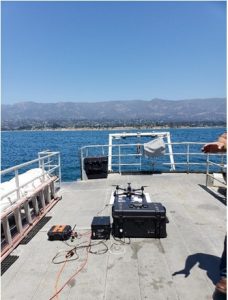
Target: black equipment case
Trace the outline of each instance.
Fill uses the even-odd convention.
[[[106,156],[103,156],[99,157],[88,157],[84,158],[84,169],[87,175],[88,179],[94,179],[103,178],[107,178],[108,172],[108,157]]]
[[[111,226],[110,221],[110,216],[97,216],[93,218],[91,226],[91,231],[92,231],[91,235],[91,239],[110,239]]]
[[[145,202],[131,202],[127,201],[123,202],[115,201],[112,207],[112,215],[113,219],[112,232],[114,236],[120,238],[124,237],[135,238],[164,238],[167,236],[166,229],[166,210],[164,206],[160,203],[156,202],[151,203]]]

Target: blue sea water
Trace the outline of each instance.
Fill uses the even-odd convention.
[[[104,144],[108,144],[108,136],[110,132],[114,133],[123,132],[137,132],[137,130],[119,130],[115,131],[103,130],[81,130],[77,131],[33,131],[1,132],[1,166],[2,170],[37,158],[38,152],[43,150],[60,151],[61,155],[62,177],[62,181],[72,181],[80,178],[80,159],[79,152],[80,148],[87,145]],[[169,131],[171,135],[171,142],[178,142],[185,141],[192,142],[202,142],[204,143],[213,141],[217,139],[219,135],[226,131],[226,128],[179,128],[166,130],[163,129],[155,131]],[[153,131],[153,129],[148,129],[140,131]]]

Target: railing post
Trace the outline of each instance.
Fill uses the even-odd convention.
[[[81,153],[81,180],[85,180],[85,176],[84,165],[83,150],[83,149],[82,147],[80,151],[81,151],[80,155]]]
[[[39,151],[38,156],[38,160],[39,158],[38,165],[39,163],[39,168],[41,168],[40,157],[41,159],[41,153]]]
[[[50,165],[51,161],[50,160],[50,156],[48,156],[48,174],[50,170]]]
[[[207,159],[206,160],[207,164],[206,171],[206,187],[208,187],[209,173],[209,154],[207,154]]]
[[[19,182],[18,169],[16,169],[15,172],[15,180],[17,192],[17,202],[20,198],[20,189]]]
[[[60,153],[58,153],[58,163],[59,177],[59,189],[61,186],[61,160]]]
[[[191,145],[187,144],[187,172],[189,175],[189,158],[190,160],[189,152],[190,148],[189,150],[190,146]]]
[[[42,175],[42,181],[45,182],[45,169],[44,165],[44,161],[43,157],[41,161]]]
[[[119,174],[121,174],[121,167],[120,163],[121,165],[120,154],[120,144],[118,147],[118,158],[119,170]]]
[[[140,172],[142,169],[142,158],[141,153],[139,153],[140,165]]]
[[[108,171],[111,172],[112,170],[112,135],[109,135],[109,141],[108,156]]]
[[[167,136],[167,140],[168,144],[169,153],[171,165],[171,170],[175,171],[175,166],[173,154],[173,151],[171,142],[170,133],[168,132],[166,136]]]

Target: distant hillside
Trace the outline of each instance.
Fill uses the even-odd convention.
[[[138,119],[156,121],[174,121],[178,122],[183,121],[187,122],[198,121],[226,121],[226,98],[211,98],[209,99],[175,100],[170,100],[154,99],[150,101],[137,100],[125,101],[115,101],[91,103],[75,103],[73,102],[47,103],[23,102],[11,105],[2,105],[2,122],[10,122],[28,119],[41,121],[50,120],[116,120],[131,120]]]

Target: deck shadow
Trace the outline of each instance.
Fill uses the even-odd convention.
[[[10,255],[4,259],[1,263],[1,276],[8,270],[19,257],[20,256]]]
[[[22,244],[24,245],[28,243],[42,228],[52,217],[48,216],[46,216],[42,218],[27,235],[22,240],[19,245]],[[8,255],[1,263],[1,275],[3,275],[14,263],[19,257],[20,256],[12,255]]]
[[[206,271],[208,278],[212,281],[215,286],[219,279],[219,270],[220,262],[221,258],[213,255],[202,253],[197,253],[187,257],[184,269],[177,271],[172,274],[172,276],[180,275],[181,274],[185,275],[185,279],[186,278],[190,275],[191,268],[192,269],[197,263],[199,268]]]
[[[46,225],[47,221],[48,223],[49,221],[52,217],[50,216],[46,216],[42,218],[34,227],[20,243],[21,244],[25,245],[26,244],[41,230],[44,225]]]
[[[221,196],[218,195],[204,185],[200,184],[199,185],[199,186],[214,197],[226,206],[227,205],[226,202],[226,196],[224,196],[224,195],[221,191]]]

